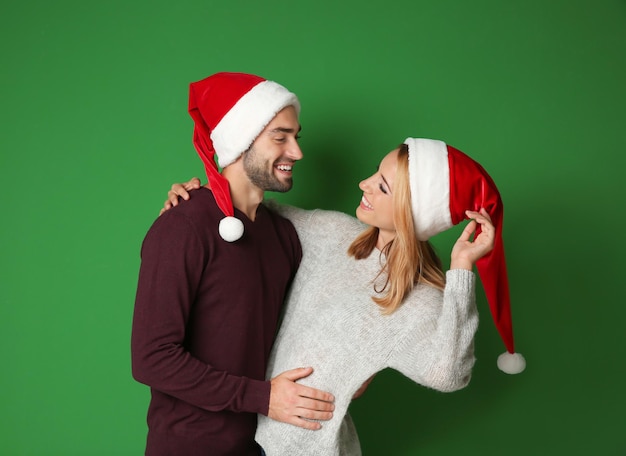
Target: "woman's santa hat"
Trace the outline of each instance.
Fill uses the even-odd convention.
[[[221,72],[190,84],[189,103],[189,112],[195,123],[193,142],[204,164],[210,186],[218,206],[226,217],[220,221],[219,228],[220,237],[229,242],[233,242],[242,237],[244,229],[243,223],[235,217],[228,181],[219,172],[218,165],[223,168],[237,160],[241,154],[247,150],[263,130],[281,110],[288,106],[294,106],[298,115],[301,107],[296,96],[281,85],[258,76],[244,73]],[[216,164],[215,157],[219,160]]]
[[[503,213],[503,204],[497,187],[482,166],[460,151],[439,140],[407,138],[405,142],[409,150],[409,174],[413,216],[417,237],[421,240],[426,240],[466,219],[466,210],[479,211],[482,207],[489,213],[496,231],[494,248],[491,252],[477,261],[476,266],[484,288],[494,322],[507,349],[498,359],[498,366],[504,373],[517,374],[524,370],[526,363],[522,355],[515,352],[513,338],[508,281],[502,237]],[[476,235],[480,233],[479,226]]]

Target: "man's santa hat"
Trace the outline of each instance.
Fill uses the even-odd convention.
[[[526,364],[524,357],[515,351],[514,346],[510,305],[509,288],[502,237],[503,219],[503,204],[497,187],[482,166],[460,151],[439,140],[407,138],[405,142],[409,150],[409,175],[413,216],[417,237],[421,240],[426,240],[466,219],[466,210],[479,211],[482,207],[487,211],[491,218],[496,231],[494,248],[491,252],[477,261],[476,266],[484,288],[494,322],[507,349],[498,359],[498,367],[505,373],[514,374],[522,372]],[[479,225],[476,235],[480,233]]]
[[[233,242],[242,237],[244,229],[243,223],[235,217],[228,181],[219,173],[218,164],[222,169],[237,160],[241,154],[247,150],[263,130],[281,110],[288,106],[293,106],[299,116],[300,105],[296,96],[281,85],[258,76],[244,73],[221,72],[190,84],[189,103],[189,112],[195,123],[193,142],[204,164],[210,186],[218,206],[226,217],[219,222],[219,235],[228,242]],[[219,160],[216,164],[215,157]]]

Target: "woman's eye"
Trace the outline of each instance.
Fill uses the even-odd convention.
[[[387,194],[387,191],[383,184],[379,184],[379,189],[380,189],[382,193]]]

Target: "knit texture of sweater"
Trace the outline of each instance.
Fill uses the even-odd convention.
[[[417,285],[405,299],[401,307],[390,315],[381,315],[381,308],[370,299],[375,295],[374,282],[385,259],[377,249],[367,259],[357,260],[347,254],[349,244],[367,227],[354,218],[341,213],[321,210],[309,211],[277,205],[272,207],[294,223],[303,248],[303,259],[289,293],[283,320],[270,357],[268,379],[291,368],[311,366],[315,372],[300,383],[333,393],[336,399],[334,416],[317,431],[307,430],[260,416],[256,438],[269,456],[291,455],[361,455],[357,432],[347,412],[351,398],[361,385],[374,374],[386,368],[393,368],[420,385],[444,392],[456,391],[468,385],[475,360],[473,342],[478,323],[478,316],[475,303],[475,276],[471,270],[449,270],[446,275],[446,286],[443,292],[427,285]]]

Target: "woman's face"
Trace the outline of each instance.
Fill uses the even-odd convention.
[[[364,223],[379,228],[380,232],[380,236],[388,242],[395,237],[395,228],[393,216],[393,188],[396,175],[398,155],[398,149],[395,149],[385,156],[381,162],[377,172],[370,177],[360,182],[359,187],[363,192],[362,199],[356,211],[357,218]]]

